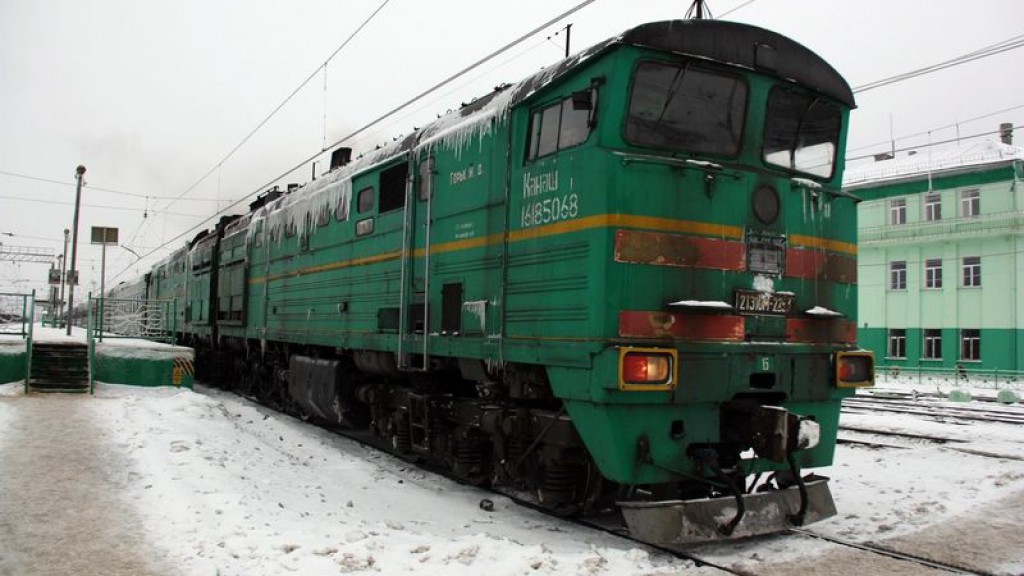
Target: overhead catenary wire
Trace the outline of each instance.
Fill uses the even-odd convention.
[[[747,1],[723,13],[718,17],[719,19],[724,18],[729,15],[751,4],[757,0],[747,0]]]
[[[942,62],[892,76],[857,86],[853,88],[853,94],[861,93],[928,74],[998,54],[1024,46],[1024,35],[1020,35],[962,55]]]
[[[1020,104],[1015,106],[958,121],[954,123],[931,128],[927,130],[907,135],[892,138],[882,141],[870,144],[863,145],[847,149],[847,152],[852,152],[883,145],[889,145],[895,141],[900,141],[927,135],[929,133],[956,127],[961,125],[988,118],[1009,112],[1024,108],[1024,104]]]
[[[918,150],[958,142],[964,140],[968,140],[998,134],[999,130],[990,130],[966,136],[960,136],[955,138],[902,148],[887,150],[887,152],[902,152],[914,150]],[[874,158],[874,154],[863,155],[845,158],[847,162],[865,159]],[[1016,125],[1011,128],[1015,130],[1022,128],[1024,125]]]
[[[327,58],[324,63],[319,66],[303,81],[238,143],[222,158],[197,180],[171,201],[167,206],[167,209],[208,178],[213,172],[217,170],[243,146],[313,79],[319,74],[322,69],[326,69],[331,60],[355,38],[383,9],[391,0],[384,0],[363,22]],[[224,211],[220,210],[218,214]]]
[[[333,148],[354,138],[380,122],[399,112],[419,100],[447,85],[487,62],[572,14],[597,1],[598,0],[585,0],[580,3],[530,31],[438,83],[356,130],[325,147],[317,154],[309,158],[274,181],[294,171],[328,149]]]
[[[176,196],[167,198],[169,201],[164,210],[171,207],[208,178],[214,171],[218,172],[218,198],[210,200],[217,203],[218,208],[213,217],[229,209],[238,202],[222,209],[218,207],[223,200],[220,196],[220,172],[224,164],[261,129],[311,81],[323,70],[324,76],[324,131],[326,141],[326,114],[327,66],[383,9],[391,0],[384,0],[322,63],[269,113],[240,141],[222,158],[197,180]],[[145,220],[135,231],[128,243],[133,242],[146,226]],[[146,257],[163,248],[178,239],[175,238],[152,250],[138,260]],[[128,267],[115,274],[114,279],[120,276]],[[189,197],[190,203],[194,199]]]
[[[14,172],[0,170],[0,175],[65,186],[74,187],[78,185],[74,182],[68,182],[45,177],[37,176]],[[172,196],[163,196],[148,194],[128,192],[115,189],[88,185],[88,188],[91,190],[138,198],[160,200],[169,200],[175,198]],[[210,202],[217,202],[219,199],[211,198],[190,198],[189,201]]]
[[[477,74],[449,87],[446,91],[433,94],[431,98],[425,99],[417,107],[408,106],[404,114],[394,116],[386,123],[382,124],[380,129],[393,125],[412,115],[422,111],[428,107],[437,103],[474,81],[516,59],[550,42],[543,37],[533,44],[482,70]],[[552,46],[561,53],[564,47]]]
[[[474,69],[499,56],[554,24],[593,3],[598,0],[584,0],[491,53],[420,93],[361,127],[330,144],[256,188],[251,192],[169,240],[159,247],[144,254],[142,259],[146,258],[174,243],[186,237],[200,228],[208,221],[241,204],[276,182],[315,160],[326,151],[348,141],[401,111],[423,98],[437,91],[472,71]],[[116,274],[112,279],[118,278],[127,268]],[[215,170],[215,166],[203,179]],[[189,188],[194,188],[202,179]],[[182,195],[187,194],[187,189]]]
[[[4,195],[0,195],[0,199],[15,201],[56,205],[75,206],[74,202],[34,198],[27,198]],[[81,203],[80,207],[94,208],[108,210],[112,210],[136,212],[144,212],[146,209],[133,208],[120,206],[98,205]],[[157,215],[157,213],[166,215],[199,218],[203,216],[194,214],[165,211],[157,211],[155,210],[151,212]]]

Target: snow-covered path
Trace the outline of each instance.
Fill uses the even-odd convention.
[[[92,398],[76,395],[52,395],[0,400],[0,464],[0,576],[57,576],[78,575],[137,576],[174,574],[173,570],[159,562],[160,552],[147,544],[142,524],[134,509],[122,500],[119,493],[138,476],[131,471],[131,464],[110,442],[109,432],[97,424],[92,409]]]

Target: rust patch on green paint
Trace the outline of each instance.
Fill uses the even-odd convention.
[[[698,247],[687,238],[679,235],[625,230],[620,230],[616,232],[615,258],[616,262],[649,264],[671,266],[692,266],[696,263],[698,256]]]

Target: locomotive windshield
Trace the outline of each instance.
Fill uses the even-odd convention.
[[[635,144],[693,152],[733,156],[739,153],[746,110],[747,86],[742,77],[698,68],[690,63],[643,62],[636,68],[625,132],[626,140]]]
[[[841,124],[841,114],[838,108],[816,97],[775,86],[769,97],[766,114],[764,142],[764,158],[767,163],[794,171],[826,178],[832,177]]]

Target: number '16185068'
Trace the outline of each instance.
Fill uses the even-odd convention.
[[[528,203],[523,206],[521,214],[521,226],[526,227],[542,225],[575,218],[579,215],[578,197],[576,193],[571,193],[566,195],[552,197],[540,201]]]

